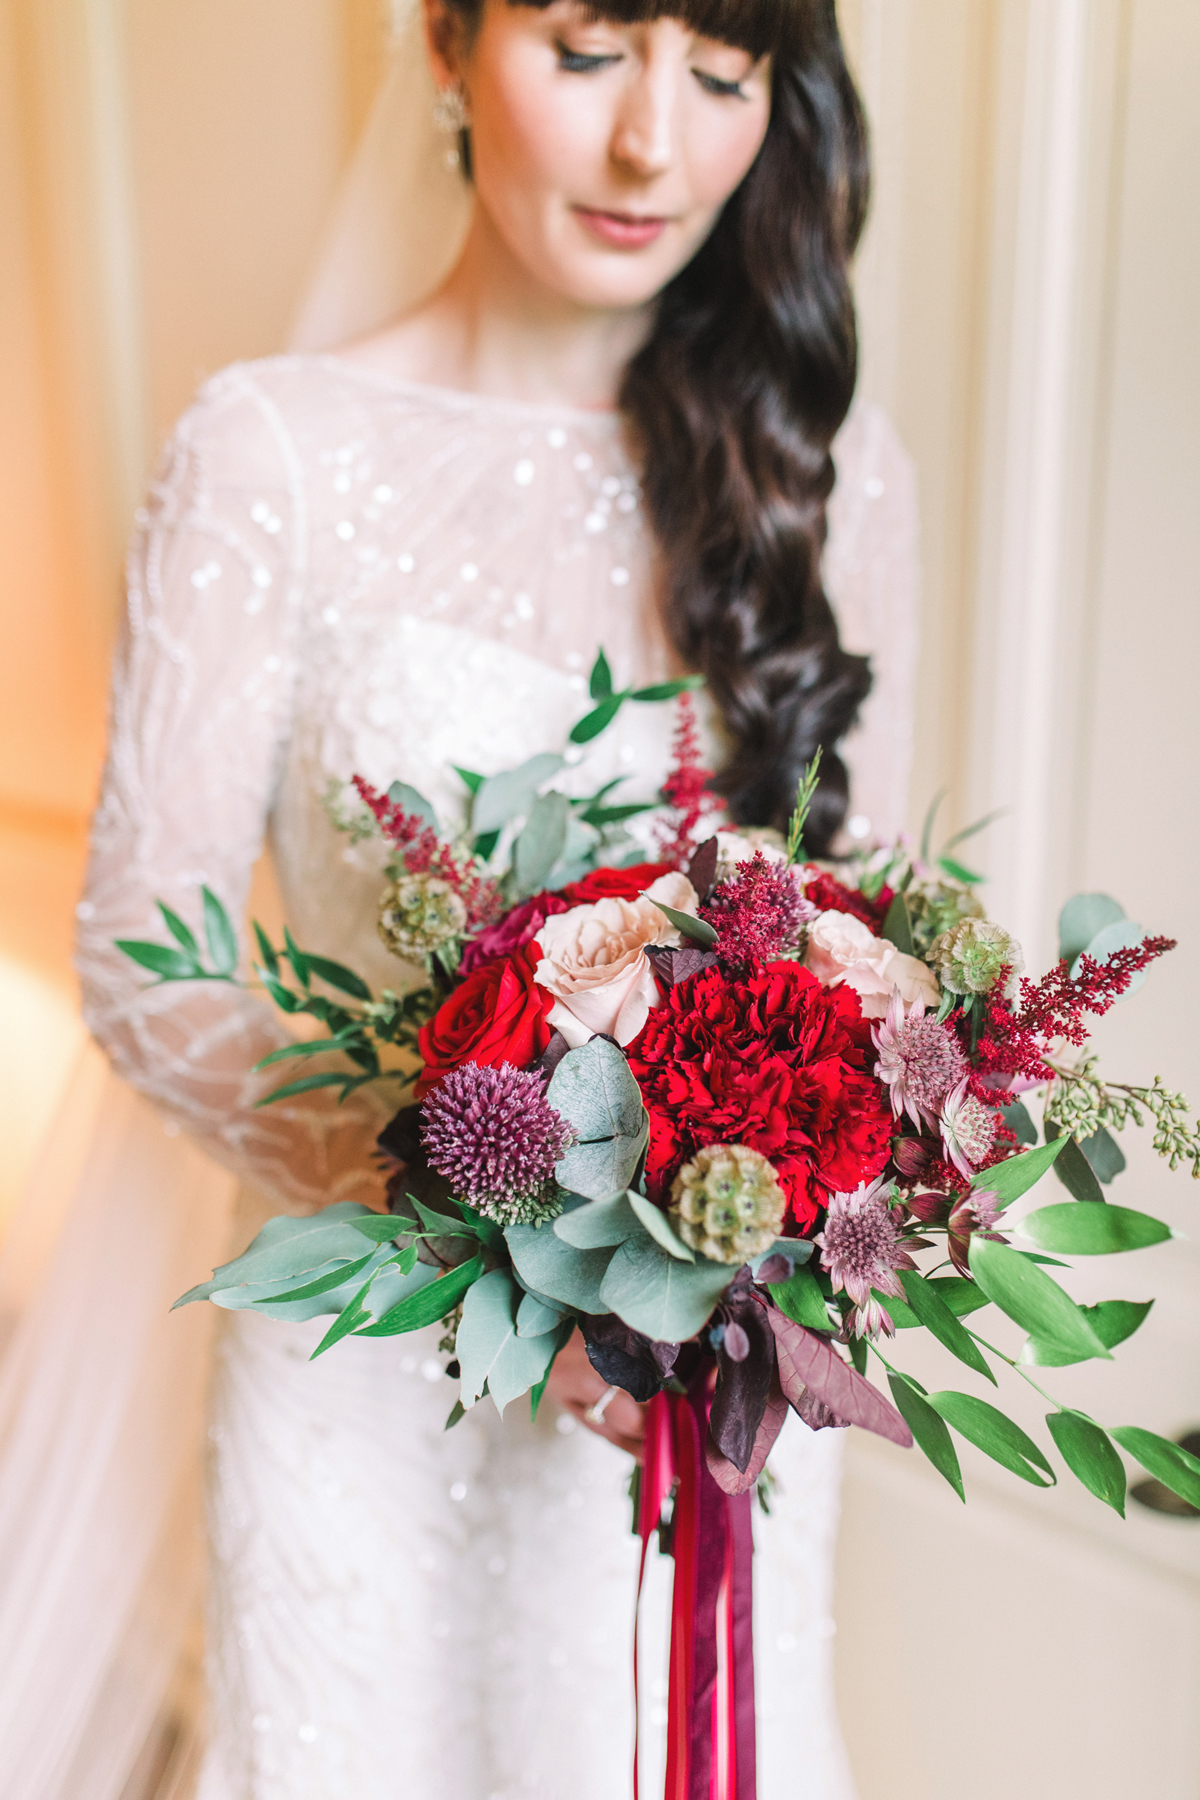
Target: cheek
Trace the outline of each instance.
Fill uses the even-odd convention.
[[[731,107],[715,122],[711,115],[690,120],[683,152],[693,204],[700,209],[715,210],[723,206],[748,173],[763,142],[769,120],[769,107],[765,100],[760,104]]]
[[[546,82],[541,67],[518,57],[495,69],[485,91],[473,99],[475,174],[480,193],[490,210],[502,217],[519,218],[540,205],[548,195],[561,193],[566,179],[585,181],[604,163],[608,141],[607,122],[598,106],[587,104],[587,95],[570,94],[557,82]]]

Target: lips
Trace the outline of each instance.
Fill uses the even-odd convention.
[[[649,246],[660,237],[670,221],[662,216],[629,214],[576,206],[573,210],[586,229],[601,242],[611,247],[635,250]]]

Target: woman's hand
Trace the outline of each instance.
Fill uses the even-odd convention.
[[[571,1414],[593,1431],[641,1461],[644,1435],[644,1407],[623,1390],[616,1390],[598,1422],[588,1416],[591,1409],[603,1396],[609,1387],[589,1363],[582,1334],[577,1329],[565,1348],[555,1360],[546,1391],[558,1406]]]

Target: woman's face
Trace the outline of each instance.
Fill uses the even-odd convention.
[[[620,308],[646,303],[692,258],[755,159],[767,129],[770,106],[770,65],[735,47],[700,37],[678,18],[628,25],[590,17],[582,0],[559,0],[544,9],[487,0],[471,43],[457,46],[443,0],[427,0],[438,75],[462,82],[470,117],[473,175],[479,203],[517,261],[551,292],[589,307]]]

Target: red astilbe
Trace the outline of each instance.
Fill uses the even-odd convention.
[[[712,772],[703,764],[698,725],[690,693],[684,692],[677,699],[677,718],[672,744],[672,767],[662,785],[662,799],[676,814],[674,821],[664,821],[658,828],[659,853],[662,861],[675,869],[685,869],[692,855],[698,829],[703,819],[724,806],[722,800],[711,791]]]
[[[1044,1061],[1046,1046],[1056,1038],[1081,1048],[1088,1038],[1084,1015],[1102,1016],[1127,989],[1134,976],[1162,955],[1176,947],[1176,940],[1156,935],[1137,944],[1118,948],[1102,962],[1084,953],[1079,960],[1079,973],[1072,979],[1070,962],[1063,958],[1036,983],[1026,977],[1021,980],[1019,1006],[1014,1010],[1001,998],[1009,973],[1003,971],[988,1001],[975,1063],[979,1075],[997,1072],[1037,1081],[1049,1080],[1053,1072]]]
[[[353,787],[375,818],[386,841],[402,854],[405,871],[409,874],[424,873],[446,882],[458,895],[466,908],[468,930],[474,932],[491,923],[503,908],[498,886],[491,878],[480,873],[471,859],[458,857],[452,847],[440,841],[435,830],[419,815],[410,813],[356,775],[353,779]]]
[[[721,963],[732,966],[773,961],[797,945],[803,910],[797,885],[790,871],[776,863],[770,863],[759,849],[752,858],[738,864],[735,877],[719,885],[698,915],[718,932],[715,951]]]

